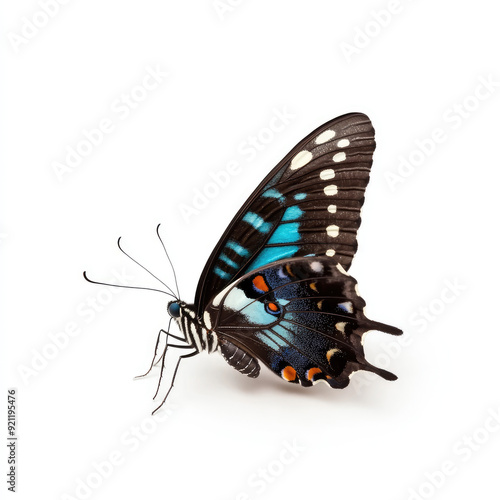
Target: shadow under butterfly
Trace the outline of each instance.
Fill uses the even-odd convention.
[[[306,137],[269,173],[236,214],[212,252],[200,276],[193,305],[180,300],[175,273],[176,293],[123,250],[118,240],[119,249],[164,285],[168,291],[157,290],[174,298],[168,304],[168,312],[180,328],[182,336],[174,335],[167,329],[159,332],[150,369],[161,362],[161,373],[155,397],[159,394],[167,349],[172,348],[186,351],[178,359],[169,388],[157,410],[163,405],[172,389],[180,362],[203,351],[220,353],[227,363],[244,375],[255,378],[260,374],[260,362],[287,382],[309,387],[321,381],[335,388],[346,388],[352,374],[360,369],[373,372],[388,380],[396,380],[395,375],[369,363],[364,356],[363,335],[371,329],[395,335],[403,334],[400,329],[368,319],[364,314],[365,301],[359,296],[356,280],[347,273],[357,248],[356,234],[361,222],[360,214],[375,149],[374,130],[368,117],[359,113],[351,113],[327,122]],[[106,284],[91,280],[84,274],[91,283]],[[159,347],[162,335],[165,343]],[[181,343],[169,343],[170,338]]]

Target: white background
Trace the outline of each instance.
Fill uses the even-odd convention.
[[[42,13],[41,2],[22,0],[3,5],[1,50],[4,67],[2,86],[1,260],[2,272],[2,435],[6,435],[6,387],[18,388],[18,498],[200,498],[226,500],[250,498],[455,499],[500,495],[497,477],[500,447],[498,379],[498,224],[498,122],[500,86],[498,13],[493,2],[417,1],[221,1],[219,11],[210,0],[184,2],[75,0],[52,7],[50,19]],[[131,378],[147,369],[159,328],[167,326],[166,295],[93,286],[82,279],[84,269],[95,279],[115,281],[113,273],[125,271],[132,286],[152,286],[155,281],[120,254],[115,244],[118,236],[134,256],[172,284],[173,278],[154,231],[158,222],[177,270],[183,299],[191,302],[203,264],[233,214],[269,170],[307,133],[331,118],[353,110],[368,113],[377,132],[377,149],[359,235],[359,250],[350,272],[358,279],[370,318],[402,327],[406,334],[400,341],[375,331],[366,337],[367,358],[399,375],[395,383],[359,374],[344,391],[333,391],[323,384],[307,390],[287,385],[269,372],[254,380],[241,376],[216,355],[201,355],[184,362],[161,422],[150,417],[158,373],[140,382]],[[230,161],[238,167],[230,182],[195,215],[183,217],[181,209],[211,182],[210,173],[224,170]],[[53,164],[65,162],[68,148],[76,148],[105,118],[112,128],[78,165],[57,175]],[[167,73],[153,90],[139,89],[148,68]],[[278,110],[294,117],[271,137],[265,130]],[[244,153],[249,135],[266,138],[257,151]],[[120,101],[132,93],[141,101],[124,108]],[[6,448],[2,447],[2,486],[5,492]],[[116,465],[95,472],[111,455]],[[417,142],[427,145],[427,154],[419,153]],[[401,171],[402,157],[414,164]],[[61,331],[77,327],[71,338]],[[441,143],[429,143],[435,133]]]

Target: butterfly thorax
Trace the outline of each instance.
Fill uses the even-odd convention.
[[[218,344],[217,336],[214,331],[208,330],[202,322],[198,318],[193,304],[186,304],[185,302],[179,301],[179,316],[174,318],[177,323],[187,342],[193,346],[198,352],[205,351],[211,353],[217,350]]]

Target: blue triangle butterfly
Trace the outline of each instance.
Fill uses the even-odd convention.
[[[308,387],[322,380],[333,388],[345,388],[353,371],[369,370],[388,380],[396,380],[396,375],[372,365],[365,359],[362,341],[365,332],[376,329],[397,336],[403,332],[397,328],[369,320],[363,313],[365,302],[358,294],[356,280],[347,274],[357,248],[356,237],[375,147],[374,130],[368,117],[359,113],[351,113],[327,122],[306,137],[270,172],[236,214],[209,257],[198,283],[194,304],[187,304],[176,297],[168,306],[168,312],[181,329],[182,337],[163,331],[167,336],[165,347],[159,352],[159,335],[151,367],[161,361],[163,369],[167,346],[191,351],[179,357],[170,387],[162,403],[171,391],[181,360],[204,351],[221,353],[226,362],[241,373],[254,378],[260,374],[260,363],[266,366],[285,381]],[[179,340],[182,344],[168,344],[169,337]]]

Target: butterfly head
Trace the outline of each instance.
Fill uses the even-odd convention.
[[[175,320],[178,324],[182,324],[182,319],[185,317],[189,318],[190,322],[195,320],[196,316],[192,305],[188,305],[183,301],[178,299],[169,302],[167,306],[167,310],[171,318]]]
[[[168,304],[167,309],[169,314],[172,318],[177,319],[181,316],[181,301],[170,301]]]

